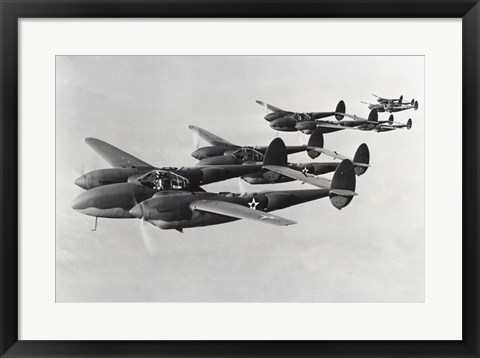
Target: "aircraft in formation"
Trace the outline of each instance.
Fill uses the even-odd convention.
[[[396,112],[407,109],[407,105],[402,103],[403,96],[396,100],[390,100],[381,98],[382,102],[372,107],[367,119],[346,113],[346,106],[343,100],[339,102],[334,112],[321,112],[299,113],[283,110],[279,108],[258,100],[256,102],[270,112],[264,118],[269,122],[272,129],[279,131],[300,131],[306,134],[312,133],[315,129],[320,128],[323,133],[330,133],[347,129],[380,132],[385,132],[403,128],[411,129],[413,120],[409,119],[406,123],[395,122],[392,114],[388,120],[379,120],[378,116],[378,112]],[[329,120],[321,119],[335,115],[335,120]],[[408,107],[418,109],[418,102],[414,102],[414,107]],[[394,104],[397,109],[392,109]],[[397,101],[395,102],[383,102],[385,101]],[[384,108],[390,108],[388,111]],[[379,111],[376,107],[381,108]],[[344,120],[345,117],[350,119]]]
[[[256,103],[263,107],[265,110],[270,112],[263,118],[270,123],[270,127],[275,130],[289,132],[294,131],[298,131],[298,124],[306,122],[325,123],[325,124],[334,123],[332,120],[324,120],[324,118],[335,116],[336,120],[339,121],[343,119],[343,115],[347,109],[343,100],[339,101],[335,110],[336,111],[322,112],[295,112],[284,110],[264,102],[257,100]]]
[[[95,170],[80,177],[74,183],[87,190],[74,199],[72,208],[83,214],[95,217],[95,231],[98,217],[109,218],[140,218],[162,229],[173,229],[181,231],[185,228],[213,225],[241,219],[248,219],[275,225],[290,225],[296,222],[270,214],[268,212],[329,196],[333,206],[340,210],[349,204],[355,194],[355,167],[348,158],[337,164],[332,180],[318,178],[311,174],[290,168],[287,164],[287,149],[281,138],[275,138],[266,149],[263,162],[256,164],[224,165],[158,169],[112,145],[94,138],[87,138],[86,143],[115,168]],[[263,171],[269,183],[273,183],[281,176],[311,184],[322,189],[291,190],[248,193],[209,193],[201,188],[202,180],[196,177],[206,169],[211,169],[215,175],[203,183],[210,183],[241,175],[247,171]],[[234,166],[236,171],[228,171]]]
[[[214,225],[242,219],[247,219],[274,225],[287,226],[296,222],[274,215],[270,212],[318,199],[328,197],[335,208],[340,209],[347,206],[355,195],[356,177],[364,174],[370,166],[370,151],[366,144],[362,143],[351,158],[324,147],[324,134],[347,129],[382,132],[403,128],[409,129],[413,126],[410,118],[406,124],[395,122],[392,113],[387,120],[379,120],[378,111],[393,112],[407,109],[402,96],[397,100],[377,99],[383,109],[371,108],[368,118],[347,114],[344,101],[340,101],[333,112],[309,112],[301,113],[283,110],[260,101],[256,101],[271,112],[265,118],[273,129],[281,131],[301,131],[310,135],[307,145],[286,146],[282,139],[276,138],[267,146],[245,146],[235,144],[198,126],[190,125],[189,129],[210,144],[197,149],[191,155],[199,161],[195,166],[167,167],[156,167],[108,143],[96,138],[86,138],[85,142],[113,167],[91,171],[77,178],[73,183],[85,190],[72,201],[72,208],[81,213],[95,217],[95,231],[98,218],[137,218],[150,223],[161,229],[173,229],[183,232],[184,228]],[[237,177],[251,184],[271,184],[297,181],[315,186],[317,189],[267,191],[244,193],[220,192],[207,192],[201,186]],[[312,160],[323,154],[340,161],[295,163],[288,162],[288,155],[305,151]],[[412,100],[410,108],[418,109],[418,102]],[[331,180],[321,175],[334,172]],[[332,121],[326,117],[336,117]]]
[[[191,130],[211,145],[209,146],[199,148],[190,154],[200,162],[196,165],[217,165],[238,164],[242,164],[246,162],[262,162],[268,146],[242,146],[234,144],[206,130],[190,124],[189,129]],[[301,146],[286,146],[287,154],[293,154],[307,150],[307,145]]]
[[[192,156],[197,159],[200,159],[197,165],[222,165],[234,162],[238,164],[243,164],[263,162],[264,154],[268,147],[264,146],[260,147],[244,147],[237,149],[239,147],[213,133],[199,127],[190,125],[189,128],[199,135],[211,145],[203,147],[193,152]],[[307,151],[308,156],[313,159],[317,158],[322,153],[336,159],[349,159],[353,163],[356,175],[362,175],[369,166],[370,153],[367,145],[364,143],[359,146],[353,158],[349,158],[334,151],[323,148],[324,142],[324,138],[320,129],[316,129],[310,136],[307,145],[299,146],[286,146],[287,155],[301,151]],[[286,165],[293,170],[314,175],[320,175],[334,172],[340,162],[309,162],[307,163],[287,163]],[[258,172],[242,175],[241,179],[251,184],[281,183],[296,180],[290,177],[270,175],[268,180],[263,170]],[[248,150],[251,149],[259,149],[251,155],[239,157],[233,154],[240,150]]]
[[[418,101],[412,99],[411,102],[403,102],[403,94],[397,99],[388,99],[380,97],[374,94],[371,95],[377,98],[377,104],[373,104],[366,102],[360,102],[364,104],[367,104],[369,109],[375,109],[379,112],[398,112],[410,109],[418,110]]]

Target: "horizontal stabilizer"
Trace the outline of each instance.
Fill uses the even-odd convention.
[[[324,148],[318,147],[310,147],[309,145],[308,149],[311,150],[318,151],[316,152],[322,153],[328,156],[342,160],[347,159],[351,159],[347,157],[336,152],[337,151],[332,151]]]
[[[326,189],[330,189],[331,184],[330,180],[325,178],[317,177],[307,174],[301,172],[287,167],[271,165],[264,165],[263,168],[264,169],[274,172],[292,179],[298,180],[298,181],[310,184],[320,188]]]
[[[354,191],[338,189],[333,189],[329,191],[332,194],[344,196],[356,196],[359,194],[355,192]]]
[[[191,209],[227,216],[240,219],[252,220],[277,226],[286,226],[295,224],[297,222],[287,219],[258,210],[252,209],[241,205],[228,202],[212,200],[199,200],[191,203]]]
[[[113,167],[122,168],[145,167],[149,167],[153,168],[153,166],[114,146],[101,140],[94,138],[86,138],[85,141],[90,147]]]

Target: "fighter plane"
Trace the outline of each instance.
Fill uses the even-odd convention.
[[[368,118],[362,118],[358,116],[345,113],[341,113],[345,117],[351,118],[353,120],[343,120],[336,123],[320,123],[316,121],[307,121],[296,124],[297,129],[305,133],[310,133],[317,128],[321,129],[322,133],[330,133],[346,129],[350,129],[366,131],[384,132],[402,128],[411,129],[413,120],[409,119],[406,124],[397,122],[395,122],[392,114],[390,115],[388,120],[384,120],[380,121],[378,118],[378,113],[376,109],[372,109],[369,114]]]
[[[188,128],[210,144],[210,146],[202,147],[194,151],[191,155],[199,161],[197,165],[217,165],[240,164],[247,162],[262,162],[268,146],[240,146],[232,143],[206,130],[191,124]],[[300,146],[286,146],[287,154],[298,153],[307,149],[306,145]]]
[[[101,140],[93,138],[86,138],[85,142],[95,151],[110,164],[114,168],[106,168],[92,171],[85,174],[76,179],[74,183],[78,186],[84,189],[91,189],[109,184],[133,182],[140,179],[146,186],[154,187],[159,185],[165,188],[171,188],[179,187],[183,189],[195,189],[202,185],[225,180],[261,170],[261,165],[254,164],[238,165],[233,164],[229,165],[215,166],[173,167],[165,167],[161,168],[153,166],[114,146]]]
[[[254,193],[221,193],[197,192],[159,193],[133,207],[129,212],[132,216],[146,221],[162,229],[174,229],[182,232],[184,228],[189,228],[214,225],[244,219],[280,226],[287,226],[297,223],[291,220],[271,214],[270,212],[328,196],[334,208],[341,209],[349,204],[355,194],[355,176],[353,164],[348,160],[344,160],[337,168],[331,181],[315,180],[320,178],[310,178],[308,182],[323,189],[269,191]],[[281,138],[276,138],[266,153],[264,163],[270,170],[283,172],[283,174],[296,176],[298,172],[285,167],[286,161],[286,155],[282,158],[269,155],[269,151],[281,149],[286,150]]]
[[[274,192],[241,195],[221,193],[207,193],[200,187],[193,189],[185,178],[173,173],[168,173],[168,180],[176,185],[165,185],[159,184],[156,174],[163,171],[154,170],[130,182],[110,184],[96,187],[80,194],[72,203],[72,208],[86,215],[95,217],[95,230],[98,217],[115,218],[129,218],[143,216],[149,210],[139,212],[138,204],[154,199],[154,201],[149,201],[146,207],[159,201],[166,205],[155,209],[158,215],[174,215],[171,217],[185,217],[185,211],[190,210],[188,205],[184,208],[183,203],[192,203],[196,197],[206,201],[211,196],[218,196],[226,198],[239,198],[232,201],[235,202],[255,198],[252,204],[256,207],[260,202],[255,201],[261,198],[262,208],[266,211],[274,210],[321,197],[330,196],[333,205],[340,209],[348,204],[354,195],[355,183],[355,175],[353,166],[350,161],[343,161],[347,164],[340,164],[331,182],[325,179],[309,176],[305,176],[302,180],[323,189],[317,190]],[[280,138],[276,138],[271,144],[265,155],[264,165],[272,166],[273,170],[284,167],[286,163],[287,157],[285,145]],[[205,215],[196,215],[190,223],[176,223],[168,225],[153,223],[163,228],[171,228],[180,230],[184,227],[209,225],[234,220],[241,217],[230,217],[225,221],[225,215],[212,213]],[[287,169],[286,175],[293,175]],[[270,218],[266,213],[261,217]],[[270,173],[270,169],[266,169],[266,173]],[[344,178],[348,176],[348,183]],[[199,205],[198,210],[202,211]],[[206,216],[207,220],[203,221]]]
[[[412,108],[417,111],[418,107],[418,101],[412,99],[411,102],[403,102],[403,96],[401,96],[397,99],[388,99],[380,97],[374,94],[371,95],[377,98],[377,104],[372,104],[362,101],[361,103],[367,104],[369,109],[375,109],[379,112],[397,112],[407,110]]]
[[[329,123],[333,123],[333,121],[325,120],[320,120],[334,115],[337,121],[343,120],[343,114],[346,110],[345,102],[341,100],[337,105],[335,111],[327,112],[309,112],[303,113],[284,110],[261,101],[258,100],[255,102],[265,108],[266,110],[271,112],[264,117],[270,124],[271,128],[278,131],[295,131],[299,130],[296,126],[301,123],[306,122]],[[310,130],[313,131],[314,127]]]
[[[266,173],[265,166],[261,172],[244,175],[241,178],[250,184],[260,184],[289,182],[295,180],[304,181],[304,177],[323,175],[335,171],[341,162],[310,162],[308,163],[287,163],[285,167],[302,173],[302,177],[297,175],[294,177],[282,175],[277,175],[273,173]],[[343,160],[347,159],[351,161],[353,165],[355,174],[360,177],[368,170],[370,159],[369,147],[364,142],[359,146],[356,151],[353,158],[342,155],[335,151],[324,148],[324,138],[321,129],[317,128],[311,135],[307,147],[307,153],[312,158],[316,158],[322,153],[333,158]]]
[[[269,147],[243,147],[239,149],[231,149],[237,147],[226,140],[214,134],[196,126],[189,126],[190,129],[212,144],[212,146],[200,148],[191,154],[196,158],[206,158],[200,160],[197,165],[218,165],[236,163],[244,163],[248,160],[254,162],[259,163],[263,161],[265,151]],[[350,159],[353,163],[356,175],[362,175],[369,166],[369,150],[367,145],[363,144],[359,146],[353,159],[341,155],[334,151],[323,148],[324,142],[323,134],[320,129],[316,129],[310,136],[307,145],[299,146],[286,146],[287,155],[295,152],[306,150],[310,158],[314,159],[323,153],[337,159]],[[311,162],[309,163],[288,163],[287,166],[295,170],[314,175],[320,175],[332,172],[337,168],[339,162]],[[255,173],[243,175],[241,178],[248,183],[254,184],[281,183],[295,180],[284,176],[279,176],[272,183],[271,178],[267,179],[261,170]],[[251,149],[252,155],[247,154]],[[242,152],[245,156],[237,154]]]

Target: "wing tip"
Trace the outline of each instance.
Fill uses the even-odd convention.
[[[86,137],[84,140],[86,144],[90,145],[96,142],[99,142],[99,140],[95,138],[91,137]]]

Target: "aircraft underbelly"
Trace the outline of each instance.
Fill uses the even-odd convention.
[[[149,220],[149,222],[162,229],[180,229],[198,227],[215,225],[235,221],[240,219],[217,214],[205,212],[200,212],[196,211],[193,215],[191,219],[173,221],[153,220]]]
[[[85,208],[77,211],[86,215],[98,217],[111,218],[117,218],[121,219],[126,218],[133,218],[133,216],[129,214],[130,213],[126,210],[122,208],[116,208],[102,209],[91,207],[89,208]]]

